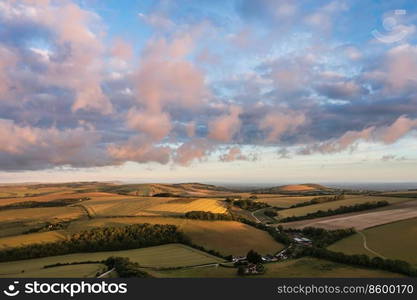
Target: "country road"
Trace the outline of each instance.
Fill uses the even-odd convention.
[[[363,247],[370,252],[376,255],[377,256],[385,259],[386,257],[373,250],[368,247],[366,238],[365,234],[362,233],[364,232],[358,231],[358,233],[362,236],[363,240]]]
[[[115,268],[111,268],[113,269],[109,270],[102,274],[97,277],[98,278],[103,278],[115,270]]]
[[[260,209],[252,212],[251,213],[252,217],[259,223],[262,223],[262,221],[261,221],[256,217],[254,213],[263,209]]]

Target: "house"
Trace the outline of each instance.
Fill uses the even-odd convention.
[[[246,260],[246,256],[233,256],[232,258],[232,262],[237,263],[235,262],[244,261]]]
[[[303,243],[303,242],[302,238],[296,237],[293,239],[296,243]]]

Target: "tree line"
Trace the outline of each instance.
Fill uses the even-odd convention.
[[[255,201],[247,199],[245,200],[238,200],[232,201],[232,204],[242,209],[248,210],[249,211],[253,211],[264,208],[271,207],[269,204],[262,202]]]
[[[309,256],[329,260],[335,262],[377,269],[398,273],[413,277],[417,277],[417,269],[413,267],[407,262],[400,260],[385,259],[378,257],[371,258],[368,256],[363,254],[361,255],[348,255],[341,252],[335,252],[324,248],[312,247],[305,247],[303,250],[303,256]]]
[[[382,207],[389,205],[389,202],[385,201],[369,202],[347,206],[341,206],[336,209],[330,209],[326,211],[321,210],[304,215],[298,216],[293,216],[280,219],[282,223],[303,220],[323,217],[335,215],[366,210]]]
[[[343,194],[338,194],[340,195],[330,196],[326,196],[316,197],[312,199],[309,201],[298,203],[291,206],[288,208],[295,208],[307,206],[321,203],[326,202],[336,201],[345,199],[345,195]]]
[[[230,221],[235,219],[231,215],[220,213],[214,213],[206,211],[190,211],[185,213],[184,218],[190,219],[207,220],[226,220]]]
[[[120,227],[113,227],[97,228],[74,234],[66,240],[49,243],[34,244],[30,245],[7,249],[0,250],[0,262],[27,259],[67,254],[81,252],[92,252],[133,249],[171,243],[177,243],[190,244],[189,239],[174,225],[153,225],[145,223],[146,224],[137,224]]]
[[[142,270],[140,270],[140,266],[138,263],[130,261],[128,258],[124,257],[115,257],[113,256],[108,258],[103,262],[108,268],[110,270],[114,268],[120,278],[127,278],[132,277],[141,278],[145,278],[154,277]]]
[[[298,232],[312,240],[313,246],[321,248],[325,248],[338,241],[342,239],[352,235],[356,233],[355,229],[353,228],[344,229],[328,230],[322,228],[310,227],[306,227],[302,229],[288,229],[287,232]]]

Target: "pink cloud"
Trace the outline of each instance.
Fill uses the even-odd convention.
[[[118,58],[126,61],[130,60],[133,56],[133,49],[131,44],[122,39],[119,38],[114,40],[111,52],[112,55]]]
[[[295,131],[298,127],[306,122],[306,118],[305,115],[297,112],[289,112],[285,113],[279,112],[271,112],[266,115],[259,123],[259,128],[263,130],[267,131],[267,136],[266,140],[269,142],[273,142],[279,140],[283,134],[287,133],[291,133]]]
[[[209,128],[208,126],[209,131],[208,138],[219,141],[224,142],[228,142],[232,140],[234,136],[239,130],[241,126],[241,122],[239,116],[242,112],[242,110],[239,106],[231,105],[227,114],[220,116],[209,122]]]
[[[248,158],[247,156],[243,155],[239,147],[231,147],[228,151],[228,152],[224,154],[219,157],[220,160],[225,162],[229,162],[237,160],[247,160]]]
[[[194,160],[201,160],[210,153],[213,147],[204,139],[194,139],[183,144],[177,148],[174,158],[174,162],[175,162],[181,165],[186,166],[190,165]]]
[[[168,114],[163,112],[146,110],[142,111],[133,108],[128,111],[127,117],[127,124],[129,128],[135,129],[141,132],[146,134],[154,140],[158,141],[162,139],[167,136],[170,132],[172,128],[170,118]]]
[[[46,128],[41,128],[19,125],[10,120],[0,119],[0,165],[7,169],[26,169],[51,167],[59,165],[68,165],[76,167],[87,166],[104,165],[109,163],[104,155],[96,146],[101,136],[92,130],[87,130],[81,127],[70,129],[61,130],[54,127]]]
[[[41,1],[8,1],[0,7],[2,17],[11,22],[20,21],[46,28],[52,32],[53,37],[46,41],[51,44],[50,49],[32,48],[33,53],[38,55],[46,71],[35,74],[44,85],[56,86],[71,89],[74,93],[75,97],[72,109],[76,111],[81,109],[100,112],[108,115],[113,109],[111,102],[102,90],[101,85],[103,78],[104,54],[105,50],[102,41],[103,32],[96,28],[100,28],[100,20],[98,15],[86,10],[82,9],[77,5],[68,1],[57,2]]]
[[[404,115],[399,117],[396,121],[389,126],[385,128],[380,129],[378,132],[378,138],[384,142],[386,144],[392,144],[412,130],[417,128],[417,119],[411,120]]]
[[[386,144],[393,144],[401,138],[408,134],[411,130],[417,129],[417,119],[412,120],[405,116],[401,116],[391,124],[392,125],[379,127],[373,126],[368,127],[360,131],[348,131],[341,136],[340,138],[308,146],[301,150],[301,154],[310,154],[315,152],[328,153],[340,152],[349,148],[353,149],[356,144],[360,141],[374,142],[378,142]]]
[[[156,162],[162,164],[167,164],[170,159],[171,148],[164,146],[156,146],[142,136],[138,135],[130,138],[126,143],[118,145],[112,144],[107,147],[107,151],[110,156],[117,162],[122,163],[126,161],[132,161],[142,163],[152,162]]]

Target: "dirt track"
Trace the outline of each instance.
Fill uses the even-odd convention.
[[[281,223],[284,227],[297,228],[302,228],[311,226],[328,229],[336,229],[353,227],[357,230],[362,230],[368,228],[401,220],[417,217],[417,200],[404,202],[368,212],[359,212],[321,218],[285,223]]]

